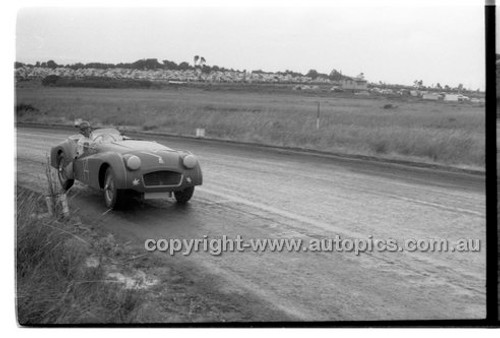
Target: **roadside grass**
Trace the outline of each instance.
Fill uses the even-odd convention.
[[[214,278],[210,272],[197,270],[193,263],[166,258],[163,254],[144,253],[143,243],[123,242],[100,227],[81,222],[78,216],[72,215],[68,218],[49,217],[46,213],[45,198],[39,193],[17,185],[16,280],[16,294],[17,318],[20,325],[33,326],[47,325],[171,323],[261,321],[292,320],[278,311],[264,310],[257,304],[248,305],[248,298],[242,298],[240,292],[232,293],[218,289],[206,281],[207,277]]]
[[[94,222],[101,223],[104,219],[100,215],[90,223],[82,224],[78,213],[72,214],[56,203],[59,193],[55,172],[46,164],[45,169],[46,178],[38,188],[43,187],[44,192],[31,190],[21,185],[16,186],[16,311],[18,323],[23,326],[97,324],[124,324],[188,322],[209,322],[238,321],[251,315],[245,305],[239,305],[239,295],[231,296],[211,289],[209,297],[205,289],[186,276],[190,271],[184,262],[176,264],[158,255],[145,254],[143,244],[129,245],[130,241],[123,243],[99,227],[89,225]]]
[[[71,124],[75,118],[87,119],[97,125],[133,126],[145,131],[165,132],[182,135],[193,135],[196,128],[206,128],[206,137],[291,147],[309,148],[317,150],[413,159],[430,162],[479,167],[484,167],[485,152],[484,107],[458,103],[428,102],[407,98],[372,98],[323,96],[319,97],[300,93],[288,94],[279,94],[209,91],[186,88],[175,90],[52,88],[17,88],[17,104],[36,108],[36,110],[16,110],[16,121]],[[320,102],[320,129],[316,129],[317,102]]]
[[[79,227],[80,223],[76,217],[72,217],[58,202],[59,190],[56,175],[47,162],[45,169],[46,179],[44,183],[46,192],[45,196],[18,185],[16,193],[16,219],[17,223],[16,240],[16,257],[17,317],[20,325],[107,323],[119,323],[140,322],[147,319],[140,310],[145,304],[145,296],[137,289],[126,289],[110,280],[102,263],[110,254],[114,248],[107,239],[83,235]]]
[[[119,323],[140,322],[142,313],[140,309],[144,302],[140,291],[124,289],[111,283],[105,283],[106,277],[102,266],[90,267],[86,266],[86,259],[92,254],[102,254],[99,242],[87,242],[75,234],[75,228],[70,224],[72,220],[59,220],[55,218],[41,215],[40,211],[46,208],[41,194],[17,187],[17,240],[16,253],[17,310],[18,322],[23,325],[102,323]]]

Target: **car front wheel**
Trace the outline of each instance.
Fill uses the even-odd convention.
[[[194,191],[194,185],[193,187],[189,187],[183,190],[179,191],[175,191],[174,194],[176,200],[178,204],[185,204],[190,200],[193,195]]]
[[[109,167],[106,172],[105,176],[104,187],[104,197],[105,203],[107,208],[114,209],[118,209],[123,203],[124,197],[122,191],[116,188],[116,180],[115,175],[111,167]]]

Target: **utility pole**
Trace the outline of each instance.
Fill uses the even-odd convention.
[[[320,102],[317,102],[317,112],[316,125],[316,129],[319,130],[320,126]]]

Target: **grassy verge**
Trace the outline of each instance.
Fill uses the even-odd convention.
[[[16,120],[22,122],[33,122],[72,123],[75,117],[87,119],[96,124],[122,126],[132,126],[146,131],[151,130],[192,136],[197,128],[205,128],[207,137],[280,146],[306,148],[317,150],[417,160],[452,165],[484,167],[485,151],[484,138],[484,107],[465,103],[426,102],[409,98],[357,97],[324,95],[317,97],[302,93],[268,93],[220,91],[211,91],[189,88],[153,90],[124,89],[54,88],[35,87],[17,88],[17,107],[31,107],[35,109],[17,109]],[[317,103],[320,103],[320,128],[316,129]]]
[[[214,289],[219,277],[184,260],[176,260],[161,254],[144,253],[143,242],[134,243],[128,238],[121,238],[107,232],[99,220],[96,225],[83,222],[77,214],[72,213],[64,218],[48,215],[44,195],[17,185],[16,202],[17,206],[16,257],[16,288],[17,318],[20,325],[32,326],[49,325],[80,325],[118,324],[219,322],[291,320],[278,311],[269,309],[251,296]],[[75,203],[70,196],[70,210],[75,209]]]
[[[47,216],[41,216],[40,211],[45,209],[44,201],[40,195],[18,186],[17,193],[17,272],[17,310],[18,320],[21,325],[101,323],[123,323],[147,321],[140,309],[146,304],[141,290],[129,290],[113,283],[106,283],[107,278],[103,264],[89,264],[89,258],[94,256],[98,263],[104,259],[106,249],[105,242],[82,237],[78,228],[73,223],[76,219],[60,220]]]
[[[201,274],[184,262],[173,262],[154,254],[145,254],[141,246],[132,246],[93,226],[81,223],[78,216],[62,219],[53,218],[44,213],[46,209],[44,198],[40,194],[18,186],[17,191],[17,234],[16,256],[17,316],[19,324],[29,326],[52,325],[78,325],[164,323],[220,322],[250,320],[264,320],[260,315],[249,310],[248,299],[242,300],[240,295],[229,295],[225,292],[221,293],[202,282],[208,275]]]

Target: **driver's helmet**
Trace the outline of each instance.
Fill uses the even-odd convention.
[[[80,133],[87,137],[89,137],[91,130],[91,126],[89,122],[87,121],[83,121],[81,122],[80,122],[78,127],[80,131]]]

